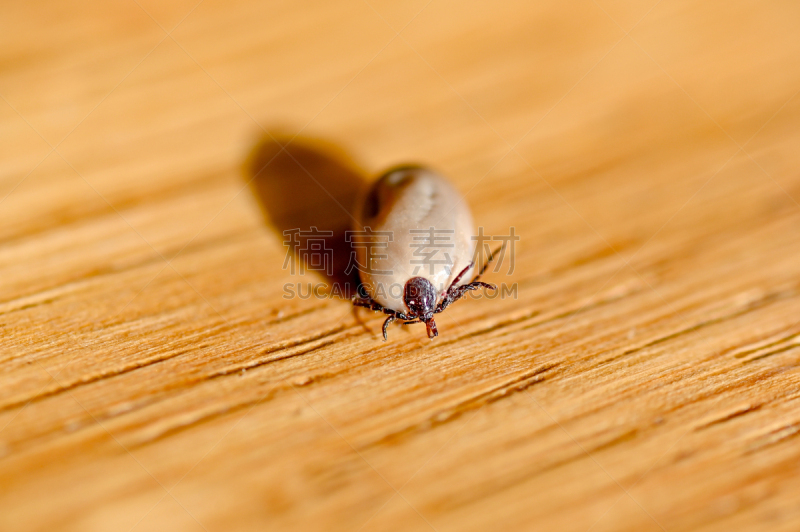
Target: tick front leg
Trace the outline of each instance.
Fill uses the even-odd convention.
[[[388,338],[387,333],[387,329],[388,325],[397,319],[394,315],[391,315],[387,317],[387,318],[384,322],[382,328],[383,336],[385,342]]]
[[[455,278],[450,285],[450,289],[451,289],[457,285],[468,270],[474,266],[474,262],[470,262]]]
[[[438,332],[435,321],[431,319],[425,322],[429,339],[432,339],[438,336]]]

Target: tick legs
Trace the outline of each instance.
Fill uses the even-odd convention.
[[[484,264],[481,270],[475,277],[473,280],[473,282],[478,280],[485,272],[488,267],[494,259],[495,255],[503,248],[502,244],[500,247],[491,252],[491,253]]]
[[[355,306],[367,308],[376,311],[380,311],[388,315],[382,326],[382,330],[384,341],[388,341],[388,326],[393,322],[399,320],[405,325],[416,323],[425,323],[427,329],[428,337],[432,339],[438,335],[436,324],[432,319],[426,322],[423,319],[407,315],[384,307],[370,298],[353,298],[352,302]]]
[[[425,322],[429,339],[432,339],[438,336],[438,331],[434,320],[432,319],[429,320]]]
[[[372,310],[385,310],[385,308],[370,298],[354,298],[352,301],[355,306],[357,306],[371,309]]]
[[[496,286],[492,284],[484,282],[478,281],[474,281],[465,286],[468,290],[472,290],[476,289],[480,287],[486,288],[492,290],[496,290]]]
[[[483,266],[481,270],[473,279],[470,283],[461,286],[457,286],[464,274],[475,264],[471,263],[456,276],[445,294],[443,299],[439,304],[435,312],[440,312],[447,308],[452,303],[461,298],[468,291],[476,290],[480,287],[486,288],[492,290],[496,290],[495,286],[491,284],[479,281],[478,280],[485,271],[496,255],[502,248],[502,246],[492,252]]]
[[[389,315],[383,324],[382,329],[384,341],[387,341],[388,338],[387,333],[387,329],[388,325],[397,319],[394,315]]]

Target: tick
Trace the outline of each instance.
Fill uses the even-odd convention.
[[[386,342],[388,325],[397,320],[404,324],[425,323],[430,340],[439,335],[434,316],[469,292],[483,287],[496,291],[496,286],[478,280],[485,271],[496,252],[489,257],[479,273],[475,274],[474,254],[475,246],[473,220],[469,209],[460,194],[445,178],[428,168],[417,166],[399,166],[386,171],[369,189],[361,202],[354,227],[359,240],[355,245],[363,297],[354,297],[353,303],[388,315],[381,328]]]

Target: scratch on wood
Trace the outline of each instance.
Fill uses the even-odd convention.
[[[64,385],[58,386],[28,398],[24,398],[2,406],[0,406],[0,412],[11,410],[55,396],[107,379],[123,375],[127,373],[163,362],[190,352],[195,349],[201,349],[211,344],[205,344],[191,349],[183,349],[158,357],[115,370],[104,372],[94,375],[86,376]]]
[[[171,425],[154,436],[127,445],[130,449],[146,446],[197,426],[248,408],[268,401],[289,390],[293,387],[303,387],[328,380],[346,372],[335,373],[327,372],[293,378],[289,384],[282,384],[271,389],[257,399],[226,406],[183,422]],[[325,346],[318,346],[298,354],[307,354]]]
[[[771,431],[767,434],[758,438],[749,446],[745,452],[745,454],[751,454],[759,451],[767,447],[773,446],[784,441],[797,436],[800,435],[800,422],[796,422]]]
[[[632,240],[620,243],[618,243],[618,247],[615,247],[610,244],[607,245],[595,252],[578,258],[571,261],[564,267],[558,269],[557,271],[562,272],[583,266],[590,263],[620,254],[623,251],[641,243],[640,240]]]
[[[759,360],[778,354],[792,350],[796,348],[800,347],[800,344],[790,344],[790,345],[765,353],[759,355],[748,359],[742,362],[745,364]]]
[[[751,348],[740,351],[738,350],[745,346],[732,346],[719,352],[722,355],[727,354],[731,352],[735,352],[734,357],[737,358],[743,358],[750,354],[781,344],[800,336],[800,331],[783,337],[755,348]],[[744,345],[752,345],[759,342],[757,341]]]
[[[172,250],[156,256],[149,254],[145,259],[119,266],[106,266],[93,269],[68,281],[63,281],[59,285],[38,290],[28,294],[21,295],[5,301],[0,302],[0,307],[12,307],[0,312],[0,316],[22,311],[56,302],[78,291],[77,287],[106,276],[122,273],[164,262],[164,258],[171,260],[180,253],[184,256],[189,256],[193,253],[204,251],[220,243],[229,244],[252,238],[252,235],[236,231],[186,245],[182,248],[176,247]],[[57,295],[48,297],[47,292],[58,291]],[[44,295],[45,299],[35,299]]]
[[[631,295],[632,294],[628,293],[623,295],[609,298],[598,301],[589,305],[584,305],[580,307],[563,312],[534,323],[525,326],[520,330],[528,330],[534,328],[587,312]],[[439,345],[446,345],[455,343],[467,338],[473,338],[506,328],[514,324],[523,323],[541,315],[541,311],[533,311],[519,317],[502,321],[486,328],[475,330],[465,335],[443,342]],[[499,336],[503,336],[509,333],[504,333]]]
[[[622,353],[599,362],[596,367],[601,367],[607,365],[627,356],[645,349],[688,334],[702,329],[746,314],[752,311],[763,307],[773,302],[796,294],[794,290],[790,291],[775,292],[749,304],[744,308],[740,310],[720,317],[702,321],[696,324],[655,339],[640,346],[626,350]]]
[[[449,345],[458,343],[465,339],[472,338],[490,333],[496,331],[514,324],[526,321],[540,314],[540,311],[535,310],[515,318],[504,320],[491,326],[481,329],[474,330],[467,334],[443,341],[438,345]]]
[[[55,229],[61,229],[76,223],[107,217],[115,217],[131,208],[139,207],[143,205],[152,206],[153,198],[159,198],[163,204],[178,198],[185,197],[187,187],[191,187],[197,191],[219,188],[226,176],[224,171],[202,173],[198,178],[187,181],[176,181],[164,180],[164,186],[159,191],[154,190],[146,195],[131,196],[119,198],[115,201],[113,206],[106,202],[99,202],[95,208],[85,210],[76,215],[65,214],[51,211],[48,217],[42,217],[39,224],[34,225],[31,229],[6,236],[3,240],[7,244],[22,240],[27,238],[44,234]]]
[[[596,452],[613,447],[613,446],[635,439],[638,435],[639,431],[636,429],[630,429],[617,436],[586,451],[586,453],[590,455]]]
[[[525,390],[545,380],[543,375],[559,366],[559,364],[551,364],[527,373],[459,402],[451,407],[441,410],[421,421],[412,425],[388,434],[364,447],[367,448],[396,442],[413,433],[423,432],[457,419],[466,413],[480,408],[487,404],[494,403],[511,395]]]
[[[759,410],[764,406],[764,403],[760,403],[753,405],[749,405],[734,411],[723,416],[712,420],[698,426],[693,430],[698,431],[706,429],[712,426],[717,425]]]
[[[610,449],[619,444],[634,440],[639,434],[638,430],[631,429],[613,437],[607,441],[589,449],[585,449],[578,445],[571,445],[567,448],[571,450],[566,456],[562,455],[549,462],[538,463],[536,468],[530,466],[527,470],[516,471],[504,478],[502,482],[496,481],[492,486],[487,488],[491,493],[496,494],[513,488],[531,480],[536,476],[542,475],[581,460],[587,460],[594,463],[593,454],[604,449]],[[458,502],[448,501],[444,503],[446,508],[452,509],[474,503],[479,499],[472,493],[470,496],[464,497]],[[553,424],[546,427],[550,430],[564,432],[558,424]]]
[[[86,376],[67,384],[55,387],[32,397],[25,398],[0,406],[0,412],[6,411],[21,407],[92,384],[105,380],[120,376],[170,360],[191,352],[211,346],[211,343],[203,343],[167,354],[114,370],[100,373],[92,376]],[[294,353],[281,357],[240,365],[228,370],[223,371],[198,380],[185,381],[185,384],[195,384],[204,380],[209,380],[239,372],[243,369],[248,369],[308,353],[304,351],[299,353]],[[265,351],[261,354],[272,354],[298,347],[330,336],[342,331],[345,326],[339,326],[332,330],[321,333],[308,338],[288,343],[272,349]],[[308,311],[302,311],[291,316],[280,318],[280,322],[304,315]],[[317,349],[329,345],[332,341],[313,348]]]

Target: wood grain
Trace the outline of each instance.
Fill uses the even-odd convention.
[[[489,2],[445,0],[300,2],[204,0],[85,2],[6,2],[0,10],[0,466],[0,530],[592,530],[797,530],[800,526],[800,203],[800,43],[798,2],[662,1]],[[517,297],[458,302],[437,320],[441,337],[430,343],[422,326],[392,327],[388,343],[379,341],[381,317],[334,298],[284,299],[284,284],[326,280],[285,270],[282,230],[295,224],[339,228],[355,189],[387,166],[408,160],[431,164],[452,178],[488,234],[520,234],[512,273],[505,266],[486,280],[518,286]]]

